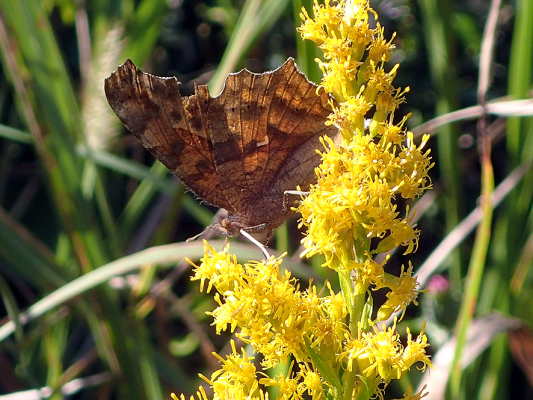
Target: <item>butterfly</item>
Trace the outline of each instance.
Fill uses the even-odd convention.
[[[227,77],[222,93],[212,98],[206,85],[195,85],[195,95],[180,96],[179,83],[175,77],[166,78],[144,73],[128,60],[105,80],[105,94],[112,109],[124,124],[150,152],[183,182],[189,189],[206,202],[226,210],[228,215],[218,223],[211,225],[212,229],[229,236],[236,236],[243,231],[248,232],[266,230],[268,236],[293,213],[287,202],[286,193],[299,187],[305,192],[317,179],[314,169],[321,163],[317,149],[322,148],[320,137],[326,135],[334,139],[340,136],[336,127],[324,124],[332,111],[333,100],[300,72],[293,59],[289,58],[283,65],[275,70],[257,74],[244,69]]]

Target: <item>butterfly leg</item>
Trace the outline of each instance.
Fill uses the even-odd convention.
[[[287,191],[284,191],[283,202],[283,209],[288,211],[289,207],[289,196],[300,196],[300,197],[309,195],[309,191],[289,190],[285,190]]]

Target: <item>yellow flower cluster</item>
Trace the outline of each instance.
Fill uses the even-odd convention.
[[[310,397],[314,400],[347,400],[383,397],[383,390],[392,379],[399,379],[417,362],[423,370],[432,364],[426,354],[427,338],[423,331],[415,340],[407,330],[407,340],[402,344],[394,322],[390,327],[377,325],[396,312],[403,312],[410,303],[417,304],[418,284],[411,265],[395,277],[384,270],[388,257],[379,264],[372,257],[401,245],[407,254],[417,249],[418,232],[408,218],[402,216],[395,203],[398,198],[414,199],[432,185],[427,172],[432,167],[428,151],[424,152],[427,136],[416,146],[411,133],[404,131],[405,118],[394,125],[394,113],[407,91],[392,87],[398,65],[385,72],[384,65],[389,60],[394,46],[385,40],[375,12],[362,0],[326,1],[325,5],[315,3],[312,17],[303,9],[300,31],[303,37],[315,41],[324,52],[324,61],[318,60],[324,76],[319,88],[331,93],[333,112],[328,122],[338,127],[343,139],[339,146],[327,137],[323,139],[322,163],[316,170],[318,181],[301,203],[302,225],[306,227],[305,255],[322,254],[325,258],[324,266],[334,269],[338,273],[341,290],[338,294],[326,283],[327,294],[319,294],[312,281],[304,292],[288,271],[280,272],[281,257],[241,264],[225,249],[219,253],[206,243],[201,265],[196,267],[193,279],[200,280],[202,289],[214,290],[218,306],[212,313],[217,332],[229,329],[262,356],[261,363],[264,370],[281,364],[290,365],[286,372],[273,377],[257,371],[251,359],[235,350],[225,359],[216,355],[223,366],[209,378],[203,377],[213,390],[213,400],[268,400],[268,387],[277,387],[280,400],[297,400]],[[371,289],[388,289],[386,301],[374,312]],[[423,390],[417,394],[407,393],[406,399],[424,398]],[[208,400],[205,391],[201,388],[197,394],[198,400]]]
[[[365,0],[343,0],[322,5],[315,3],[313,19],[304,9],[301,15],[304,22],[299,29],[304,38],[315,41],[324,53],[325,61],[318,60],[324,76],[320,86],[333,95],[337,101],[332,101],[334,110],[328,123],[337,125],[345,141],[337,147],[326,137],[324,144],[327,150],[322,154],[324,163],[317,169],[318,182],[301,204],[302,224],[309,230],[304,241],[307,256],[322,253],[326,259],[325,266],[338,270],[349,269],[360,270],[368,257],[373,254],[386,252],[400,245],[407,246],[405,254],[417,249],[418,232],[407,219],[401,217],[394,200],[400,196],[408,200],[417,197],[432,184],[427,173],[433,164],[424,148],[429,137],[425,135],[419,147],[414,143],[412,134],[403,132],[404,119],[397,125],[393,124],[394,111],[404,100],[403,95],[407,90],[396,89],[392,85],[398,66],[394,66],[389,73],[384,71],[384,63],[389,60],[394,46],[383,38],[383,30],[376,21],[377,28],[370,28],[370,17],[378,18]],[[372,239],[381,239],[374,249],[370,248]]]
[[[288,271],[280,272],[281,257],[261,262],[254,261],[241,265],[229,252],[229,245],[224,251],[216,252],[206,241],[204,257],[200,266],[196,266],[193,280],[200,280],[202,288],[214,289],[218,306],[212,313],[217,332],[230,328],[243,341],[250,344],[256,352],[262,355],[262,366],[267,369],[282,363],[287,364],[290,357],[294,360],[286,375],[282,374],[272,378],[261,372],[257,372],[251,359],[243,352],[239,355],[232,341],[233,352],[225,359],[217,355],[223,366],[209,378],[201,377],[213,387],[213,400],[238,399],[262,400],[268,397],[263,388],[276,385],[280,393],[278,399],[301,400],[306,393],[314,399],[325,399],[325,391],[338,394],[337,398],[355,399],[365,380],[364,390],[371,389],[370,394],[381,392],[379,385],[397,379],[415,363],[422,362],[422,368],[431,364],[425,353],[427,339],[423,333],[414,341],[409,333],[406,347],[402,346],[394,326],[381,331],[372,324],[373,332],[369,333],[359,329],[357,337],[352,336],[346,324],[348,311],[342,295],[334,293],[328,284],[329,295],[319,296],[313,284],[305,291],[300,291],[297,282]],[[199,400],[207,400],[205,392],[201,388],[197,395]],[[298,365],[298,371],[292,371],[296,361]],[[346,381],[354,384],[346,386]],[[355,380],[356,376],[364,377]]]

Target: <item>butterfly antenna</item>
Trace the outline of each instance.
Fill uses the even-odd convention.
[[[243,229],[240,229],[240,233],[250,241],[258,247],[259,247],[265,256],[267,261],[270,257],[270,255],[264,245]]]

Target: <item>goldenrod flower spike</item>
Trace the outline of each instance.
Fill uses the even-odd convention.
[[[393,117],[409,89],[395,88],[392,84],[400,65],[396,65],[387,71],[384,64],[391,59],[394,35],[387,41],[380,23],[375,20],[375,28],[370,28],[372,19],[377,20],[377,15],[369,6],[367,1],[327,1],[323,6],[315,1],[312,18],[305,10],[302,14],[303,24],[299,29],[304,39],[315,40],[324,54],[323,60],[317,60],[324,76],[320,86],[337,100],[328,123],[338,126],[344,140],[340,146],[334,147],[332,140],[324,139],[323,163],[317,168],[318,180],[300,206],[302,216],[301,225],[308,229],[303,241],[305,257],[321,253],[325,258],[324,267],[334,268],[339,274],[343,295],[350,314],[350,338],[346,340],[340,359],[344,360],[348,371],[357,370],[366,376],[364,385],[371,388],[376,381],[385,382],[402,377],[407,364],[402,360],[401,347],[395,325],[387,330],[378,331],[371,321],[365,321],[372,307],[371,297],[365,296],[369,287],[390,289],[387,300],[378,310],[377,321],[385,320],[395,312],[401,311],[401,318],[410,302],[416,304],[418,294],[416,277],[412,276],[412,265],[397,278],[383,271],[387,260],[380,264],[373,262],[373,255],[387,252],[398,246],[405,246],[405,255],[417,250],[419,232],[412,223],[408,206],[402,214],[396,204],[396,198],[415,199],[432,185],[427,171],[433,166],[428,152],[423,150],[430,137],[424,136],[419,146],[414,144],[412,134],[403,129],[407,116],[395,125]],[[431,365],[428,358],[419,354],[417,359],[425,365]]]
[[[432,166],[428,152],[422,152],[429,137],[424,137],[420,146],[413,145],[412,134],[403,131],[404,119],[397,125],[393,125],[393,113],[403,101],[408,89],[393,88],[392,83],[398,69],[398,64],[387,72],[383,64],[389,60],[394,44],[384,39],[383,28],[376,21],[376,28],[370,28],[369,19],[378,17],[365,1],[342,0],[337,2],[328,1],[323,6],[315,2],[313,18],[306,11],[302,12],[303,24],[299,29],[303,37],[315,40],[324,53],[324,61],[319,62],[324,74],[321,86],[339,100],[329,122],[338,126],[345,141],[337,148],[326,138],[322,164],[317,170],[318,180],[300,206],[302,225],[307,228],[307,235],[303,242],[306,248],[305,256],[321,253],[326,257],[323,265],[343,272],[353,264],[362,265],[375,254],[387,252],[400,245],[406,247],[405,254],[416,250],[419,233],[407,217],[402,217],[395,203],[397,196],[409,199],[415,198],[432,185],[427,172]],[[365,283],[356,282],[356,293],[361,293]],[[371,249],[372,240],[378,240],[378,245]],[[411,297],[417,297],[414,288]],[[408,207],[403,214],[408,216]]]
[[[217,332],[229,329],[261,356],[261,367],[267,369],[283,364],[291,366],[274,377],[258,370],[243,350],[239,353],[232,342],[232,353],[225,358],[215,354],[222,367],[209,378],[202,377],[213,389],[213,399],[268,400],[267,389],[272,386],[279,389],[279,400],[298,400],[309,396],[314,400],[343,400],[381,398],[389,381],[401,378],[414,364],[421,369],[432,366],[426,352],[427,338],[423,330],[415,340],[407,329],[407,341],[402,345],[395,321],[390,328],[380,323],[399,311],[402,318],[408,305],[417,301],[418,283],[411,264],[396,277],[386,271],[387,255],[382,262],[374,261],[375,256],[402,245],[405,255],[417,250],[419,233],[409,215],[409,207],[401,211],[396,203],[397,198],[414,199],[432,186],[427,172],[433,165],[425,147],[429,137],[425,135],[419,145],[414,143],[412,134],[404,129],[406,118],[395,124],[394,115],[409,89],[395,88],[392,84],[399,66],[384,68],[394,48],[391,40],[386,40],[376,14],[364,0],[326,1],[325,5],[314,3],[312,15],[302,9],[302,25],[299,30],[304,38],[315,41],[325,54],[318,64],[325,74],[318,90],[325,90],[334,97],[332,114],[327,123],[338,127],[344,139],[338,146],[328,137],[323,138],[322,163],[316,169],[317,181],[299,207],[302,217],[300,225],[306,228],[304,256],[321,254],[324,258],[323,266],[337,271],[342,290],[337,294],[328,282],[323,294],[310,282],[307,291],[302,291],[290,272],[279,270],[284,256],[240,264],[229,252],[229,246],[218,252],[205,242],[205,254],[193,277],[201,283],[201,289],[214,290],[217,308],[210,313]],[[371,290],[388,289],[387,300],[375,309]],[[413,395],[409,390],[404,399],[420,399],[425,396],[423,391]],[[201,387],[195,396],[200,400],[207,400],[206,393]]]

